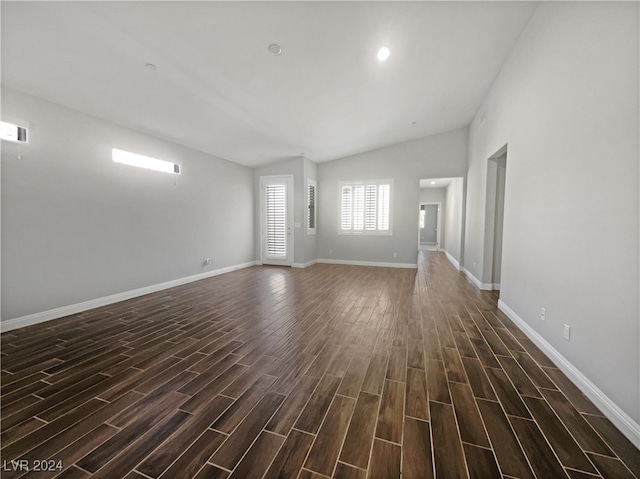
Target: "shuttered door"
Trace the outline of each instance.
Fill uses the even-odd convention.
[[[284,184],[267,184],[265,187],[265,209],[266,231],[266,255],[275,258],[286,258],[287,254],[287,232],[286,209],[286,188]]]
[[[261,207],[261,255],[263,264],[292,266],[293,261],[293,194],[292,196],[293,186],[292,178],[288,176],[268,176],[259,178],[262,192]]]

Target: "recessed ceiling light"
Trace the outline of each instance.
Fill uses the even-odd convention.
[[[378,50],[377,57],[379,61],[386,61],[390,55],[390,51],[388,47],[383,47]]]
[[[417,121],[414,121],[410,124],[414,125],[417,124]]]
[[[153,71],[157,71],[157,66],[155,64],[151,63],[146,63],[145,66],[148,70]]]
[[[269,45],[268,50],[272,55],[277,56],[281,55],[282,51],[282,49],[280,45],[274,43],[274,44]]]
[[[437,183],[435,181],[431,181],[430,183],[431,185],[435,185]]]

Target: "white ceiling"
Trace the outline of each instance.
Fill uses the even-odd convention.
[[[248,166],[255,166],[302,154],[317,163],[467,126],[534,9],[534,2],[43,2],[1,2],[2,82],[7,86]],[[384,64],[376,59],[377,50],[385,44],[392,54]],[[281,44],[284,53],[273,57],[266,49],[272,43]],[[157,71],[146,69],[145,63],[155,63]]]

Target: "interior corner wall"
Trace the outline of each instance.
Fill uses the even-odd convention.
[[[402,265],[417,265],[418,235],[417,206],[419,202],[419,179],[424,178],[439,178],[464,176],[467,168],[467,129],[464,128],[324,163],[318,164],[318,258],[337,261],[353,261],[377,263],[396,263]],[[339,235],[340,207],[339,181],[376,180],[393,178],[392,217],[393,234],[389,236]]]
[[[29,122],[29,144],[21,146],[2,141],[2,321],[22,317],[254,261],[253,174],[251,169],[17,92],[2,88],[3,118],[11,117]],[[180,176],[117,164],[112,161],[112,147],[180,163],[183,168]],[[212,258],[212,264],[204,265],[206,258]]]
[[[493,85],[470,128],[464,266],[485,284],[492,278],[482,276],[487,161],[507,143],[507,159],[501,287],[501,302],[581,373],[637,425],[640,419],[639,202],[639,4],[635,2],[541,2]],[[571,326],[570,342],[563,339],[563,324]],[[546,307],[546,322],[540,320],[540,307]]]

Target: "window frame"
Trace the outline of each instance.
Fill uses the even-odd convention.
[[[340,181],[338,184],[338,235],[363,236],[393,236],[393,190],[394,184],[393,179],[381,179],[379,180],[360,180]],[[356,218],[352,214],[355,208],[353,193],[352,194],[350,205],[351,212],[350,223],[351,227],[348,229],[343,229],[343,188],[346,186],[355,187],[362,187],[363,191],[363,199],[361,219],[358,224],[362,223],[362,229],[355,229]],[[379,194],[381,185],[388,185],[389,189],[388,218],[388,229],[385,230],[379,229],[380,224],[379,209]],[[367,211],[366,197],[368,189],[372,186],[375,186],[376,195],[375,204],[375,219],[376,225],[375,229],[367,229]]]

